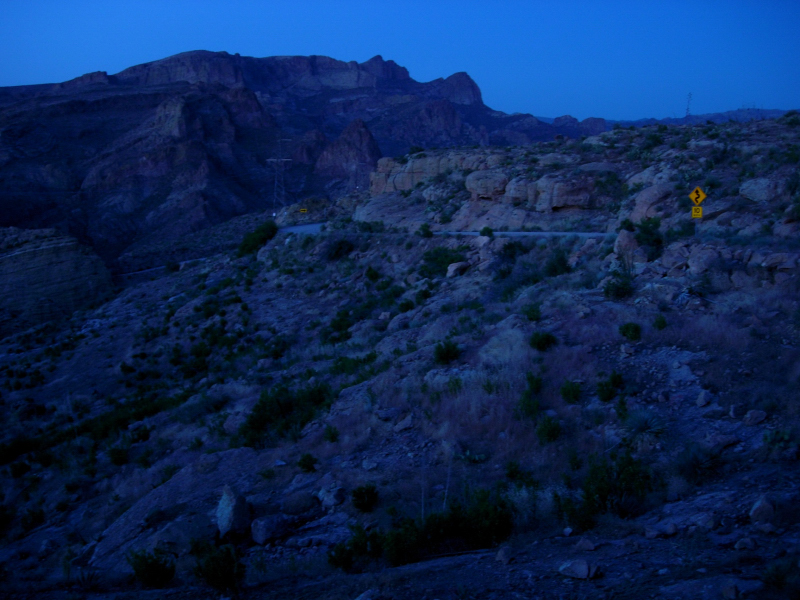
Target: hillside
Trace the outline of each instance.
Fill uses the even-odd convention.
[[[793,598],[800,588],[800,428],[800,243],[800,118],[790,112],[779,119],[739,123],[619,128],[582,139],[565,138],[510,146],[434,148],[376,161],[366,188],[341,195],[336,202],[299,202],[279,212],[279,225],[325,221],[317,235],[255,228],[272,213],[182,235],[186,255],[128,282],[112,299],[0,340],[0,383],[2,410],[2,587],[22,598],[212,597],[214,583],[226,597],[386,600],[464,598]],[[116,76],[140,85],[190,87],[156,64]],[[691,219],[689,193],[699,185],[707,194],[701,219]],[[248,103],[256,91],[213,91],[219,102]],[[248,85],[248,70],[224,72],[227,57],[214,76]],[[166,570],[162,591],[142,592],[147,573],[156,580]],[[348,78],[365,77],[373,65],[341,68]],[[384,64],[380,77],[401,78],[399,67]],[[258,102],[251,113],[278,128]],[[134,578],[135,553],[149,564]]]

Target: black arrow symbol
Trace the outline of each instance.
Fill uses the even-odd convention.
[[[696,190],[695,193],[695,199],[696,201],[699,200],[700,195],[700,191],[698,190]]]

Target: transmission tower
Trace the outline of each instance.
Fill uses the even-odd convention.
[[[684,116],[689,117],[690,115],[690,106],[692,98],[692,93],[690,92],[687,97],[686,115]]]
[[[282,142],[288,142],[292,140],[284,138],[278,140],[278,147],[277,158],[267,159],[267,162],[273,164],[275,179],[274,179],[273,202],[273,208],[277,205],[283,207],[285,204],[285,184],[284,173],[286,163],[291,162],[291,159],[283,158],[282,146]]]

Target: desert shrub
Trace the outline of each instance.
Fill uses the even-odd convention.
[[[556,345],[558,343],[556,338],[552,333],[537,331],[532,334],[529,342],[532,347],[540,351],[545,351]]]
[[[624,385],[624,380],[621,374],[614,371],[609,377],[608,379],[598,382],[597,389],[597,393],[600,400],[604,402],[609,402],[615,398]]]
[[[496,492],[481,490],[468,496],[463,504],[455,503],[444,512],[429,514],[422,522],[407,518],[396,521],[390,530],[382,534],[374,530],[368,534],[361,527],[353,527],[351,539],[334,547],[328,554],[328,560],[333,566],[350,570],[358,559],[383,557],[390,565],[397,566],[445,552],[464,551],[493,546],[510,536],[513,525],[513,513],[505,497]]]
[[[522,418],[537,419],[541,411],[538,395],[541,391],[542,385],[542,377],[534,375],[533,373],[526,373],[526,381],[527,385],[521,397],[517,407],[519,415],[518,416]]]
[[[605,512],[612,512],[622,517],[636,516],[647,493],[653,489],[653,476],[642,462],[634,458],[628,450],[608,461],[604,458],[598,459],[594,457],[590,461],[588,473],[582,487],[585,506],[590,513],[599,514]]]
[[[386,229],[384,221],[358,221],[356,224],[358,231],[364,233],[383,233]]]
[[[153,552],[149,552],[145,550],[130,552],[127,557],[127,561],[133,570],[136,578],[145,588],[162,588],[167,586],[173,579],[175,572],[175,563],[172,557],[161,549],[157,549]]]
[[[434,349],[434,359],[437,364],[446,365],[458,359],[461,353],[461,350],[455,342],[451,340],[447,340],[442,343],[437,343]]]
[[[566,253],[563,249],[559,248],[554,250],[546,262],[544,271],[546,276],[553,277],[564,274],[569,273],[571,269],[568,263]]]
[[[129,448],[123,446],[118,447],[113,447],[108,450],[108,455],[111,463],[116,466],[122,466],[128,463],[129,459]]]
[[[558,420],[546,414],[537,424],[536,431],[537,436],[541,444],[544,444],[556,441],[560,437],[562,430]]]
[[[641,338],[641,326],[635,323],[629,322],[619,326],[619,333],[624,337],[630,341],[639,341]]]
[[[761,576],[766,588],[779,591],[785,593],[781,597],[793,599],[800,598],[800,577],[797,566],[798,556],[786,556],[774,560],[768,563]]]
[[[245,566],[240,560],[237,552],[233,545],[227,544],[218,548],[207,542],[193,543],[192,553],[196,558],[196,564],[194,570],[195,575],[215,590],[222,592],[237,592],[239,583],[245,575]]]
[[[334,362],[330,370],[331,374],[341,374],[350,375],[354,374],[363,367],[374,362],[378,355],[373,351],[361,358],[355,358],[344,356],[338,357]]]
[[[522,310],[523,315],[530,321],[539,321],[541,318],[541,311],[539,303],[531,303],[524,306]]]
[[[492,238],[494,237],[493,231],[490,227],[486,226],[480,230],[480,235]]]
[[[437,247],[425,252],[423,256],[423,263],[419,269],[419,274],[423,277],[432,278],[446,276],[448,266],[453,263],[462,262],[465,260],[464,255],[455,250],[443,247]]]
[[[539,483],[535,480],[530,472],[522,468],[517,461],[509,461],[506,465],[506,471],[505,475],[508,480],[520,487],[527,487],[535,489],[539,487]]]
[[[316,471],[316,464],[319,462],[318,459],[309,453],[303,453],[297,463],[301,470],[306,473],[311,473]]]
[[[278,232],[278,228],[274,221],[269,220],[245,236],[238,249],[238,256],[241,257],[257,252],[262,246],[275,237]]]
[[[333,240],[329,242],[325,249],[324,255],[327,261],[332,261],[339,260],[350,254],[355,248],[354,244],[350,241],[346,239],[339,239],[337,240]]]
[[[639,410],[630,414],[625,420],[625,424],[628,431],[634,441],[640,441],[651,440],[661,436],[665,430],[665,426],[663,420],[656,414],[648,410]]]
[[[632,296],[634,292],[632,273],[627,268],[622,271],[613,270],[611,280],[606,283],[603,289],[605,297],[613,299],[623,299]]]
[[[404,299],[398,303],[398,310],[402,313],[408,312],[413,309],[415,305],[413,301],[409,299]]]
[[[292,391],[285,384],[263,391],[258,401],[239,430],[239,438],[244,445],[258,448],[263,447],[272,437],[284,437],[293,429],[301,428],[307,423],[312,420],[318,411],[327,407],[332,399],[332,391],[326,383],[318,383]]]
[[[423,223],[417,231],[417,235],[418,235],[424,238],[432,238],[434,234],[433,233],[428,223]]]
[[[327,424],[324,429],[323,436],[326,441],[330,443],[336,443],[339,439],[340,433],[338,429],[334,426]]]
[[[667,324],[666,318],[661,313],[654,318],[653,327],[657,330],[662,330],[666,328]]]
[[[637,231],[635,235],[636,240],[646,251],[648,260],[652,261],[662,255],[664,240],[659,231],[660,221],[660,217],[651,217],[643,220],[636,225]]]
[[[381,277],[380,272],[371,266],[366,269],[365,275],[369,281],[376,282]]]
[[[571,381],[565,381],[560,388],[560,393],[563,400],[570,404],[575,404],[580,400],[581,394],[581,387],[580,383]]]
[[[323,344],[336,344],[348,340],[351,336],[349,329],[355,324],[355,320],[348,309],[340,309],[328,325],[322,328],[320,335],[321,340]]]
[[[624,199],[628,192],[627,184],[623,183],[618,174],[610,171],[595,179],[595,190],[597,195],[610,197],[614,201],[618,202]]]
[[[677,227],[668,229],[665,236],[667,244],[668,243],[692,236],[695,234],[695,222],[688,220],[684,220],[679,223]],[[692,204],[689,199],[684,197],[688,203]],[[679,208],[690,208],[687,206],[679,206]]]
[[[23,530],[27,532],[37,527],[45,522],[45,512],[40,508],[31,508],[22,514],[20,521]]]
[[[354,507],[358,510],[365,513],[372,512],[378,500],[378,492],[376,486],[370,483],[355,488],[352,492],[352,502]]]
[[[522,242],[516,240],[505,243],[498,253],[498,257],[502,260],[508,262],[514,262],[520,256],[527,253],[529,250]]]
[[[691,443],[686,445],[676,459],[674,465],[676,472],[687,481],[694,484],[698,484],[704,481],[718,470],[721,465],[721,461],[718,453],[704,446],[701,446],[695,443]]]

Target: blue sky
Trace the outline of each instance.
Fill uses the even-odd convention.
[[[684,116],[688,93],[693,93],[692,112],[696,114],[754,106],[760,108],[800,108],[800,0],[662,1],[655,0],[605,1],[438,1],[319,1],[101,0],[2,0],[0,19],[0,86],[64,81],[87,72],[102,70],[115,73],[129,66],[194,49],[219,50],[253,56],[318,54],[362,62],[377,54],[407,67],[412,77],[423,82],[466,70],[481,88],[485,104],[495,109],[554,117],[568,113],[580,119],[593,116],[615,119]]]

